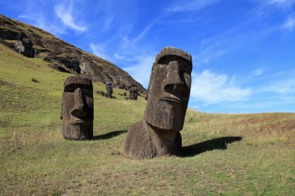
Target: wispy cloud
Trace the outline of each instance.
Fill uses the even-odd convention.
[[[292,8],[292,7],[295,3],[295,1],[293,0],[265,0],[261,1],[257,0],[251,0],[258,4],[257,5],[260,11],[266,11],[266,9],[268,9],[272,7],[280,9],[284,11],[286,11]]]
[[[144,38],[144,37],[149,30],[156,24],[156,22],[152,22],[141,32],[140,33],[137,37],[133,39],[133,42],[137,42],[143,38]]]
[[[104,47],[103,46],[103,45],[96,44],[92,43],[90,43],[89,46],[93,54],[99,57],[109,61],[112,61],[112,56],[111,58],[108,54],[107,56],[107,53]]]
[[[263,87],[262,91],[275,93],[280,94],[290,94],[295,93],[295,79],[283,79],[285,80],[280,80],[271,82],[270,84],[264,87]]]
[[[59,35],[66,34],[65,28],[57,21],[56,22],[56,17],[52,9],[52,8],[47,1],[42,1],[32,0],[29,2],[24,1],[18,2],[22,4],[21,5],[21,6],[15,1],[10,4],[6,1],[6,6],[14,8],[17,12],[17,16],[16,18],[24,22],[34,26],[38,27],[47,31],[55,35]]]
[[[267,5],[274,5],[284,9],[288,9],[292,7],[295,2],[294,0],[269,0],[265,2],[269,4]]]
[[[171,6],[167,8],[167,11],[170,12],[180,12],[189,11],[198,10],[206,7],[219,1],[221,0],[185,0],[183,1],[174,1]]]
[[[245,38],[247,33],[243,33],[237,34],[236,35],[237,29],[233,28],[232,29],[219,34],[220,35],[214,36],[216,37],[203,38],[199,45],[200,46],[198,50],[194,52],[193,57],[194,55],[194,60],[196,65],[205,64],[209,64],[211,60],[215,59],[224,55],[238,48],[243,46],[246,42],[247,43]],[[248,38],[250,39],[249,35]]]
[[[278,14],[277,12],[280,12],[286,14],[292,12],[292,8],[295,3],[295,1],[293,0],[265,0],[261,1],[253,0],[256,4],[257,2],[257,5],[254,10],[254,14],[258,20],[267,20],[268,18]],[[275,21],[271,21],[274,23],[275,23]]]
[[[289,16],[283,25],[283,28],[290,30],[294,30],[293,29],[295,26],[295,17]]]
[[[67,34],[66,30],[59,25],[54,23],[55,22],[50,22],[47,17],[42,14],[42,13],[35,12],[33,13],[28,13],[21,15],[18,16],[19,19],[30,21],[31,24],[49,32],[55,35],[58,35]]]
[[[243,88],[239,86],[235,82],[235,77],[230,77],[225,74],[219,74],[212,72],[208,70],[204,70],[200,73],[193,73],[193,81],[191,91],[191,97],[202,102],[206,105],[215,104],[228,101],[231,102],[239,101],[247,99],[252,93],[250,88]]]
[[[146,88],[148,87],[149,80],[150,78],[151,70],[155,57],[153,56],[148,55],[146,56],[138,56],[133,59],[136,60],[136,63],[132,65],[125,67],[124,70],[128,72],[133,78],[139,82]]]
[[[255,76],[260,76],[264,73],[265,69],[261,68],[259,68],[255,70],[254,69],[253,74]]]
[[[65,2],[61,2],[56,5],[55,6],[54,10],[57,17],[61,20],[64,25],[74,30],[79,32],[83,32],[87,30],[87,29],[86,25],[81,24],[77,24],[77,21],[75,21],[74,14],[74,9],[73,7],[74,1],[63,1]]]

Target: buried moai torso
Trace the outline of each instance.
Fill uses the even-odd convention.
[[[191,55],[176,48],[168,47],[163,49],[157,56],[152,69],[148,91],[147,103],[143,121],[138,122],[129,128],[126,142],[124,148],[125,153],[130,156],[136,158],[150,158],[163,155],[174,155],[178,153],[181,147],[181,136],[179,131],[181,131],[183,127],[187,106],[189,99],[191,83],[191,78],[192,62]]]
[[[74,140],[85,140],[93,138],[93,120],[94,116],[93,114],[94,110],[93,99],[93,88],[91,80],[83,78],[76,76],[70,76],[65,80],[64,85],[64,91],[62,97],[62,109],[61,118],[63,119],[62,130],[62,134],[64,138]]]

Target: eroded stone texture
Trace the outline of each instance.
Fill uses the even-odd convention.
[[[15,44],[15,48],[17,52],[21,53],[26,56],[31,58],[35,57],[36,51],[33,47],[33,44],[24,33],[21,32],[20,34],[19,32],[18,39]]]
[[[106,97],[111,98],[112,98],[113,89],[112,84],[111,82],[106,82],[106,91],[107,89]]]
[[[174,155],[178,153],[181,147],[181,137],[180,132],[182,129],[189,99],[191,83],[192,59],[190,54],[176,48],[168,47],[163,49],[157,56],[152,69],[148,91],[146,108],[143,120],[138,122],[129,128],[127,137],[124,148],[125,153],[129,156],[140,159],[145,158],[152,158],[157,156],[170,155]]]
[[[132,86],[129,91],[130,91],[129,99],[133,100],[137,100],[138,94],[138,87],[137,89],[136,85],[132,85]]]
[[[94,114],[93,116],[94,111],[93,106],[94,108],[93,101],[93,90],[92,81],[88,79],[75,76],[70,76],[65,80],[64,85],[64,91],[62,97],[62,104],[61,119],[63,119],[62,129],[61,131],[64,138],[74,140],[87,140],[93,138],[93,124]]]

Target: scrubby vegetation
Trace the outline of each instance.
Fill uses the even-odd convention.
[[[182,135],[184,148],[180,156],[155,158],[151,160],[133,160],[124,156],[122,148],[128,127],[142,118],[146,101],[142,97],[137,101],[126,100],[122,90],[114,89],[114,95],[117,99],[108,99],[95,92],[106,92],[105,86],[101,83],[94,83],[95,118],[94,123],[94,140],[88,141],[70,141],[63,139],[60,133],[61,119],[60,121],[61,97],[64,79],[69,75],[52,69],[40,59],[26,58],[12,51],[0,44],[0,177],[0,195],[9,195],[134,195],[292,195],[295,191],[295,113],[241,114],[237,115],[209,114],[188,110],[184,129]]]

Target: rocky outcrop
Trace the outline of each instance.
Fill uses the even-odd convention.
[[[6,17],[0,14],[0,43],[3,44],[17,52],[31,58],[41,58],[45,61],[48,62],[50,67],[62,72],[77,73],[94,81],[105,82],[109,81],[115,87],[127,90],[131,89],[131,84],[135,84],[141,94],[145,94],[146,91],[141,84],[134,80],[129,74],[110,62],[83,51],[76,47],[63,41],[49,33],[39,28],[34,27]]]

